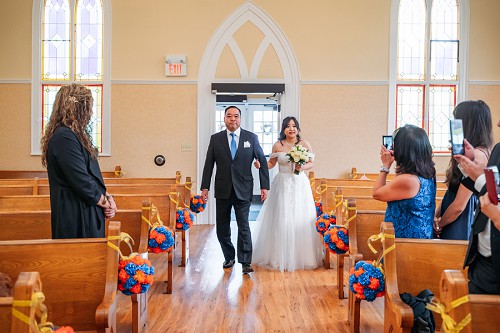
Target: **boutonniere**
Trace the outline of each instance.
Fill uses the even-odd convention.
[[[249,148],[251,145],[249,141],[245,141],[244,144],[244,148]]]

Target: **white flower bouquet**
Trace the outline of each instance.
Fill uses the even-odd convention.
[[[303,165],[307,163],[312,155],[306,148],[300,145],[294,145],[286,155],[289,159],[289,162],[301,165]],[[298,175],[301,171],[294,169],[294,174]]]

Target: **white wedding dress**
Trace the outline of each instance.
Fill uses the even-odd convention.
[[[308,177],[303,171],[298,175],[294,174],[292,165],[288,160],[285,152],[277,152],[269,156],[278,158],[279,171],[272,181],[270,190],[257,219],[254,230],[253,257],[252,263],[256,265],[271,269],[291,271],[305,269],[314,269],[322,264],[323,248],[320,238],[315,226],[316,218],[316,210]]]

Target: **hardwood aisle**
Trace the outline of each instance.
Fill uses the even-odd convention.
[[[255,272],[248,275],[242,275],[241,265],[237,264],[230,270],[222,270],[223,256],[215,232],[215,226],[200,225],[190,228],[190,258],[186,267],[178,267],[180,260],[180,245],[176,249],[174,272],[173,291],[171,295],[163,294],[166,290],[166,277],[167,267],[162,265],[166,260],[159,255],[150,254],[150,259],[155,267],[155,280],[149,292],[149,333],[173,332],[349,332],[349,325],[347,321],[347,299],[341,300],[337,299],[335,268],[328,270],[322,268],[291,272],[272,271],[255,266]],[[361,332],[383,332],[383,299],[379,299],[372,303],[362,302]],[[120,294],[117,313],[117,325],[118,333],[131,333],[131,303],[127,296]],[[234,239],[237,228],[234,222],[232,229]]]

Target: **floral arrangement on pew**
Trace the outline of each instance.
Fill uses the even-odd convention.
[[[356,217],[355,213],[353,216],[346,220],[345,224],[341,225],[330,225],[328,229],[324,234],[323,242],[326,248],[331,252],[337,254],[342,254],[346,253],[349,249],[348,224]],[[347,201],[339,202],[339,204],[344,204],[343,214],[349,211],[354,210],[355,212],[355,208],[347,207]]]
[[[202,196],[200,195],[192,195],[190,198],[190,210],[194,213],[199,213],[204,211],[206,207],[206,202],[203,202],[202,200]]]
[[[356,298],[362,299],[370,302],[381,296],[385,295],[385,274],[381,262],[383,257],[395,247],[388,248],[380,255],[378,259],[372,262],[366,261],[358,261],[355,266],[350,268],[349,285],[351,291],[352,291]],[[395,236],[382,233],[371,236],[368,240],[368,246],[374,253],[378,253],[371,244],[372,241],[379,240],[383,243],[386,237],[393,237]]]
[[[155,216],[158,222],[152,223],[143,216],[143,219],[150,225],[148,245],[148,249],[150,252],[157,253],[166,252],[170,250],[173,246],[175,242],[174,233],[171,229],[164,225],[161,219],[157,208],[153,204],[152,209],[153,218]]]
[[[119,248],[108,241],[108,245],[119,252],[120,258],[118,265],[118,289],[124,294],[128,296],[132,294],[139,294],[147,292],[152,284],[154,279],[154,268],[150,261],[137,253],[132,253],[128,256],[123,256]],[[130,241],[134,241],[127,233],[121,232],[119,236],[112,236],[108,237],[108,240],[119,238],[122,241],[126,242],[131,249]]]
[[[316,215],[318,219],[323,213],[323,211],[322,202],[320,201],[315,201]]]
[[[349,283],[350,289],[354,294],[356,298],[363,299],[370,302],[376,299],[376,297],[382,297],[385,293],[385,275],[382,266],[376,266],[372,263],[367,261],[360,261],[350,270]]]
[[[188,208],[178,208],[176,212],[176,228],[179,230],[188,230],[192,225],[194,220],[194,216]]]
[[[324,234],[324,239],[325,247],[329,249],[332,252],[338,254],[342,254],[346,253],[349,249],[349,245],[348,230],[345,226],[330,225],[328,229]]]
[[[148,259],[146,259],[137,254],[136,255],[128,258],[120,259],[118,269],[119,269],[118,280],[118,290],[122,291],[125,295],[138,294],[144,293],[148,291],[153,282],[154,268]]]
[[[316,224],[316,228],[317,232],[324,236],[325,232],[329,229],[329,227],[336,224],[336,216],[325,213],[322,213],[317,219]]]

